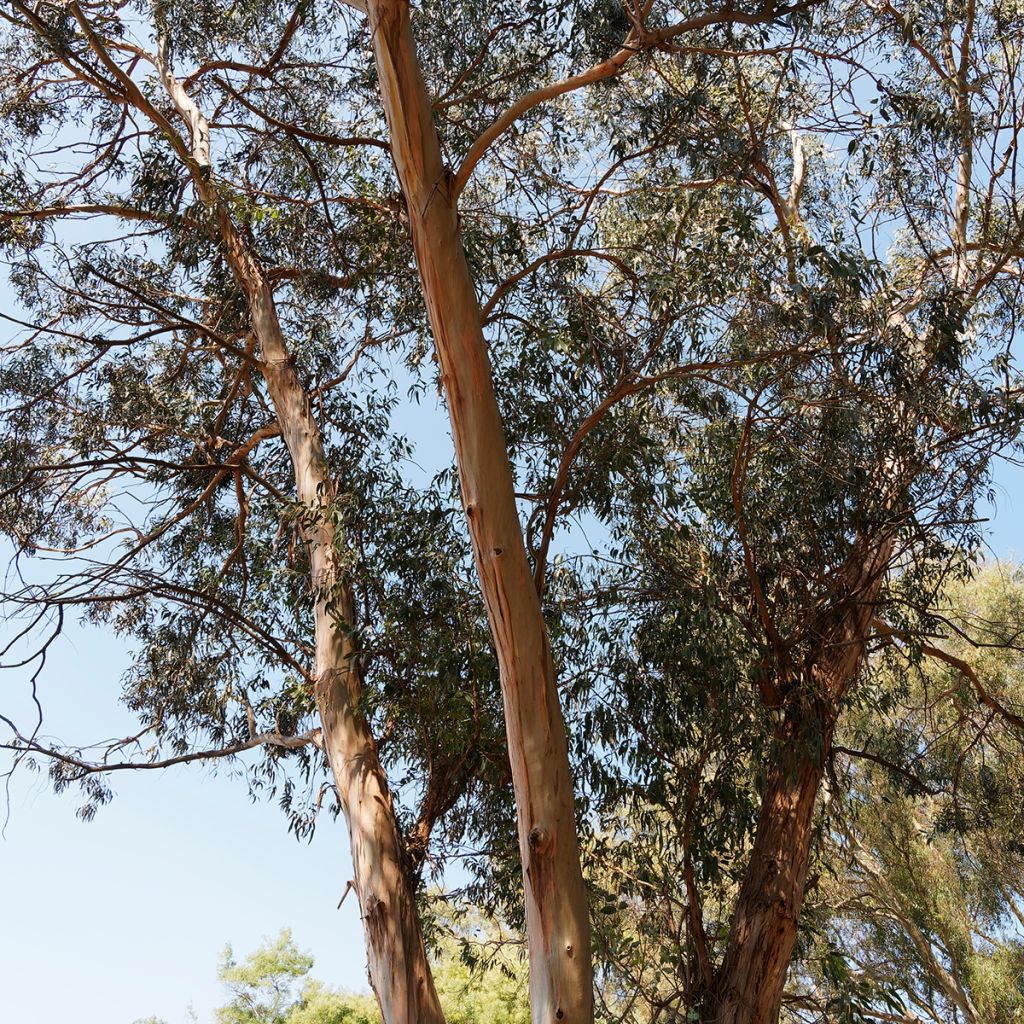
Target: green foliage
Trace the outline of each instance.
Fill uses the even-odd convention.
[[[876,653],[860,682],[836,746],[817,818],[819,830],[783,1021],[805,1021],[800,1008],[809,1007],[829,1023],[883,1020],[887,1014],[943,1024],[955,1019],[996,1024],[1017,1024],[1024,1019],[1024,887],[1024,831],[1019,810],[1024,804],[1024,731],[993,708],[1019,709],[1023,704],[1024,569],[996,563],[966,583],[953,582],[937,596],[942,635],[922,642],[964,662],[978,686],[957,667],[898,643]],[[717,835],[705,844],[703,814],[722,815],[726,809],[713,803],[725,761],[731,777],[747,787],[735,799],[755,802],[757,762],[739,750],[729,756],[697,734],[688,741],[693,761],[679,760],[678,778],[701,778],[701,801],[696,788],[640,791],[593,837],[591,875],[595,898],[595,935],[606,970],[600,991],[607,1019],[616,1020],[627,1005],[636,1024],[652,1019],[660,1004],[685,1008],[692,928],[685,877],[692,871],[711,953],[724,946],[745,849],[724,847]],[[648,716],[661,737],[673,735]]]
[[[380,1018],[376,1003],[372,997],[348,994],[331,990],[314,980],[309,980],[303,986],[297,1001],[290,1010],[286,1019],[286,1024],[379,1024]]]
[[[712,24],[647,49],[602,84],[531,106],[479,164],[460,201],[460,227],[479,292],[528,545],[542,592],[569,730],[607,1018],[691,1020],[726,949],[737,892],[748,867],[765,777],[788,757],[827,758],[793,988],[795,1018],[856,1021],[876,1012],[1018,1024],[1021,746],[1003,711],[1020,716],[1020,579],[976,574],[993,458],[1019,447],[1023,389],[1017,357],[1022,237],[1017,138],[1024,30],[1017,3],[815,4],[772,25]],[[227,749],[264,733],[292,739],[315,726],[309,609],[317,594],[300,530],[330,518],[358,612],[353,634],[366,684],[361,704],[377,737],[453,1023],[522,1021],[522,964],[506,960],[480,983],[470,964],[492,962],[445,915],[452,902],[521,926],[520,868],[496,666],[450,461],[425,474],[403,423],[439,384],[361,18],[347,3],[163,2],[150,12],[97,0],[87,14],[124,76],[170,111],[152,64],[133,49],[160,32],[173,70],[212,117],[212,181],[267,277],[297,371],[323,435],[336,501],[316,510],[300,506],[253,348],[251,315],[187,163],[162,125],[127,110],[68,7],[47,2],[5,13],[0,64],[0,235],[22,327],[5,350],[0,392],[0,527],[17,553],[4,607],[54,622],[83,613],[134,648],[123,701],[139,717],[145,759]],[[414,6],[416,38],[446,154],[453,164],[517,98],[617,54],[633,26],[625,4],[540,0],[470,4],[427,0]],[[236,993],[224,1021],[372,1020],[368,1006],[306,980],[306,961],[285,937],[225,973]],[[245,770],[251,791],[279,802],[301,836],[332,797],[323,757],[314,748],[268,745]],[[56,786],[82,785],[86,817],[111,796],[102,778],[65,759],[51,769]],[[866,647],[866,659],[835,693],[821,682],[839,650]],[[420,883],[457,858],[460,890],[445,904]],[[673,22],[678,4],[643,4],[651,32]],[[929,646],[970,663],[978,685],[925,651]]]
[[[449,1024],[530,1024],[526,963],[521,944],[514,943],[510,954],[507,939],[494,927],[485,927],[477,920],[472,928],[463,920],[440,944],[434,964],[434,981]]]
[[[217,1024],[379,1024],[380,1018],[374,998],[334,990],[309,977],[314,958],[298,950],[287,928],[276,939],[267,941],[242,961],[237,963],[229,946],[223,955],[218,977],[231,994],[231,1000],[217,1011]],[[446,940],[434,961],[434,979],[450,1024],[529,1024],[524,962],[505,959],[497,946],[498,959],[483,960],[478,952],[489,949],[494,955],[493,932],[478,929]]]
[[[233,995],[231,1002],[217,1011],[218,1024],[283,1024],[288,1019],[295,1000],[295,984],[307,975],[313,965],[312,957],[299,951],[292,939],[290,931],[286,929],[272,942],[268,941],[240,963],[235,960],[230,945],[224,950],[217,976]]]
[[[1019,812],[1024,800],[1024,733],[979,699],[983,696],[1005,707],[1018,707],[1023,699],[1020,638],[1024,633],[1024,570],[995,564],[968,583],[951,586],[942,597],[945,624],[942,650],[968,665],[978,685],[954,666],[930,656],[917,663],[912,653],[878,662],[876,673],[892,685],[895,672],[902,676],[898,700],[882,718],[867,707],[850,718],[845,744],[865,754],[851,756],[846,766],[847,804],[834,832],[837,844],[822,851],[822,872],[807,930],[814,938],[805,962],[812,976],[827,973],[822,957],[827,935],[846,935],[857,957],[843,975],[825,979],[834,1000],[850,1000],[854,991],[865,1015],[880,1005],[880,994],[895,992],[929,1019],[941,1021],[958,1012],[969,1020],[1011,1024],[1024,1020],[1024,937],[1020,912],[1024,902],[1024,835]],[[922,734],[934,737],[926,747],[919,742]]]

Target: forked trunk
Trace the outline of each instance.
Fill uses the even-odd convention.
[[[321,720],[324,745],[348,827],[354,875],[353,884],[364,928],[370,978],[385,1024],[443,1024],[444,1019],[428,963],[412,885],[405,865],[399,828],[390,793],[368,724],[357,708],[363,681],[351,636],[355,608],[351,588],[338,572],[337,537],[328,516],[321,514],[334,498],[334,487],[327,470],[319,429],[311,410],[307,393],[295,373],[267,283],[221,206],[220,225],[234,270],[248,296],[254,332],[260,344],[264,377],[293,466],[298,499],[306,507],[308,520],[301,525],[310,556],[311,583],[315,594],[315,697]]]
[[[514,495],[512,472],[481,326],[478,300],[462,246],[449,169],[444,165],[431,108],[418,64],[406,0],[368,0],[367,7],[382,99],[390,130],[392,153],[406,201],[419,272],[440,365],[454,439],[463,500],[500,671],[522,859],[530,962],[530,993],[533,1024],[587,1024],[594,1014],[588,908],[580,865],[564,724],[555,686],[553,664],[538,594],[530,572]]]

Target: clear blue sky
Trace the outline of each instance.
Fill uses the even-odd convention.
[[[1002,463],[995,468],[995,507],[992,511],[993,518],[989,526],[991,555],[997,558],[1024,561],[1024,467]]]
[[[285,819],[275,806],[250,803],[244,781],[194,765],[158,772],[120,775],[114,781],[117,797],[88,824],[77,820],[75,793],[55,797],[46,778],[19,771],[13,780],[10,818],[0,850],[0,1020],[30,1024],[127,1024],[154,1013],[173,1024],[186,1021],[189,1003],[205,1023],[221,998],[215,976],[218,954],[229,940],[240,953],[290,925],[299,944],[316,952],[318,977],[352,989],[366,989],[364,953],[356,904],[351,897],[335,909],[351,870],[344,824],[324,815],[312,843],[299,843],[286,832]],[[125,656],[108,637],[72,628],[57,650],[42,685],[47,731],[57,736],[95,739],[130,732],[127,716],[113,728],[111,713]],[[16,685],[11,672],[0,677],[6,702]]]

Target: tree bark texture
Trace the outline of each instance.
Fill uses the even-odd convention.
[[[418,268],[440,366],[454,440],[463,501],[500,671],[509,751],[517,808],[530,959],[530,996],[533,1024],[583,1024],[593,1019],[593,987],[588,907],[580,866],[566,738],[540,600],[529,567],[513,489],[513,477],[480,320],[479,304],[461,240],[451,171],[445,166],[410,27],[408,0],[369,0],[367,7],[381,94],[390,132],[391,150],[406,202]]]
[[[715,1024],[773,1024],[778,1018],[783,990],[797,935],[797,924],[804,896],[810,855],[815,804],[824,768],[824,758],[831,743],[831,726],[821,722],[821,755],[809,751],[808,722],[799,715],[787,716],[776,737],[783,753],[780,764],[772,766],[764,783],[753,848],[734,911],[726,954],[715,981],[711,1011],[704,1019]]]
[[[315,697],[321,720],[325,749],[348,826],[354,875],[353,886],[359,902],[366,942],[370,978],[385,1024],[443,1024],[444,1019],[427,960],[412,882],[406,868],[396,814],[369,725],[357,708],[363,681],[351,635],[355,619],[353,593],[337,569],[337,535],[326,513],[335,495],[318,429],[306,392],[297,376],[279,323],[269,286],[221,205],[219,217],[231,264],[247,295],[255,334],[259,342],[266,384],[293,465],[298,499],[307,509],[303,531],[310,557],[311,581],[315,597]]]
[[[171,75],[163,76],[180,114],[189,124],[198,171],[194,178],[200,197],[216,214],[218,227],[233,273],[246,295],[253,331],[260,348],[260,367],[292,463],[298,501],[305,507],[300,527],[309,553],[311,585],[314,596],[315,698],[321,721],[324,746],[349,831],[354,878],[352,882],[359,903],[366,941],[369,975],[385,1024],[443,1024],[443,1015],[430,972],[410,876],[406,869],[397,817],[369,724],[357,708],[363,681],[351,635],[355,620],[352,588],[338,571],[338,538],[328,513],[337,492],[328,472],[322,438],[284,336],[267,279],[206,176],[208,128],[197,107]]]
[[[774,738],[777,757],[766,774],[750,857],[734,910],[725,957],[715,976],[702,1018],[708,1024],[774,1024],[778,1021],[786,979],[796,940],[811,853],[817,796],[830,752],[842,698],[860,670],[894,542],[886,530],[880,538],[861,544],[839,577],[834,625],[822,632],[801,683],[790,694]]]

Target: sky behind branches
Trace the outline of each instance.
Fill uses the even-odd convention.
[[[287,831],[287,818],[271,803],[250,801],[242,768],[222,761],[211,767],[193,763],[158,771],[120,772],[108,778],[116,796],[86,824],[75,816],[84,799],[76,786],[57,797],[45,772],[33,773],[20,768],[9,782],[9,816],[0,791],[0,822],[8,817],[0,843],[0,1020],[37,1024],[129,1024],[153,1014],[171,1024],[212,1021],[214,1008],[226,1000],[216,978],[218,957],[228,942],[240,956],[289,926],[297,943],[316,957],[315,976],[326,983],[355,991],[369,991],[363,938],[356,900],[350,895],[337,907],[352,872],[345,820],[321,813],[312,841],[299,841]],[[50,649],[37,689],[44,712],[43,734],[66,743],[89,743],[137,732],[138,722],[116,699],[131,658],[124,644],[95,627],[69,623]],[[418,441],[409,473],[426,478],[451,462],[453,449],[443,408],[430,392],[421,403],[403,402],[393,427]],[[31,668],[0,671],[0,710],[30,729],[37,717],[31,698]],[[0,773],[10,765],[10,754],[0,750]],[[10,636],[13,624],[0,623],[0,635]],[[11,551],[6,545],[0,561],[6,567]]]
[[[189,1021],[189,1006],[204,1024],[224,997],[216,981],[217,956],[229,941],[241,955],[289,925],[299,946],[315,954],[317,976],[331,985],[366,990],[365,955],[356,901],[351,897],[336,907],[351,873],[345,824],[324,813],[311,842],[299,842],[286,831],[286,818],[271,805],[250,802],[240,769],[221,762],[215,771],[196,763],[156,772],[122,773],[111,780],[117,796],[87,824],[74,816],[82,798],[77,789],[56,797],[46,775],[19,771],[10,782],[9,818],[0,845],[0,1020],[32,1024],[126,1024],[154,1014],[172,1024]],[[67,742],[86,743],[134,732],[138,725],[116,701],[129,655],[117,639],[72,623],[54,645],[40,683],[46,733]],[[996,506],[989,534],[991,557],[1024,559],[1024,469],[1000,462],[995,471]],[[416,463],[425,478],[452,459],[445,415],[431,395],[421,407],[405,403],[395,427],[417,440]],[[32,722],[27,670],[0,672],[0,708],[18,721]],[[14,298],[0,286],[0,312],[18,312]],[[579,546],[581,530],[558,538],[563,547]],[[0,751],[0,772],[9,763]]]
[[[73,813],[82,801],[77,791],[55,797],[45,775],[20,771],[11,782],[10,815],[0,849],[0,1019],[31,1024],[128,1024],[154,1013],[171,1024],[189,1022],[189,1007],[204,1024],[224,997],[215,979],[218,955],[228,941],[242,954],[289,925],[298,944],[316,956],[315,974],[329,984],[366,991],[365,956],[355,899],[336,907],[351,872],[344,823],[323,814],[311,843],[299,842],[286,831],[285,817],[264,803],[251,803],[237,771],[221,764],[215,772],[195,764],[154,772],[126,773],[112,780],[117,796],[89,823],[80,822]],[[65,739],[92,740],[132,731],[133,721],[124,709],[113,710],[128,655],[115,639],[73,624],[55,645],[40,684],[48,732]],[[990,556],[1003,559],[1024,556],[1024,469],[1002,463],[996,469],[996,506],[990,530]],[[439,409],[421,408],[419,414],[431,429],[418,431],[418,462],[426,467],[442,460],[447,443]],[[0,674],[5,706],[18,699],[28,711],[25,671]]]

